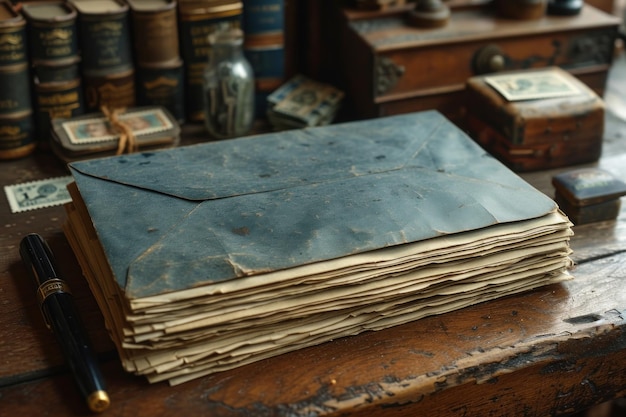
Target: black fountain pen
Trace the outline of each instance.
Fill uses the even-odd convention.
[[[30,234],[23,238],[20,244],[20,254],[38,288],[37,293],[46,324],[51,328],[61,346],[65,358],[73,374],[78,387],[88,406],[93,412],[100,412],[108,408],[110,402],[103,379],[86,333],[77,313],[72,296],[67,285],[60,275],[53,255],[49,247],[42,237],[37,234]]]

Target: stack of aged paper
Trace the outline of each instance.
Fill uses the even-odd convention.
[[[152,382],[166,380],[174,384],[336,338],[381,329],[488,300],[568,279],[571,224],[551,199],[539,192],[489,155],[439,113],[432,111],[216,142],[155,152],[79,162],[70,165],[75,182],[69,186],[74,203],[68,204],[65,231],[95,295],[126,370],[145,376]]]

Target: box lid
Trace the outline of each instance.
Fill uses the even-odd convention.
[[[552,183],[558,193],[574,206],[587,206],[617,199],[626,194],[626,184],[609,172],[596,168],[584,168],[564,172],[553,177]]]

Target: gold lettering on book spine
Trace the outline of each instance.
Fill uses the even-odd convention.
[[[4,126],[0,127],[0,137],[13,137],[17,135],[20,131],[20,127],[10,126]]]
[[[19,34],[0,34],[0,59],[4,61],[15,61],[22,60],[26,59],[25,49],[25,45],[23,37]]]
[[[144,85],[145,86],[147,90],[151,90],[155,89],[159,87],[175,87],[179,84],[176,80],[165,78],[167,77],[161,77],[149,82],[145,82]]]
[[[63,41],[70,41],[73,35],[73,30],[55,29],[50,31],[40,33],[39,37],[43,41],[52,42],[60,40]]]
[[[0,36],[0,45],[12,45],[21,47],[23,43],[23,41],[22,36],[15,34],[6,34],[2,36]]]

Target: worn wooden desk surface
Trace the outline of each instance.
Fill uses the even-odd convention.
[[[574,280],[385,330],[338,340],[176,386],[151,384],[122,370],[99,313],[60,227],[65,217],[62,206],[12,214],[5,199],[0,202],[1,227],[0,242],[0,416],[29,415],[57,416],[90,414],[75,389],[53,337],[44,326],[30,281],[18,255],[18,243],[26,233],[37,232],[47,239],[59,259],[101,359],[113,405],[104,415],[129,416],[203,415],[208,416],[310,416],[333,415],[374,416],[545,416],[571,413],[612,398],[626,396],[626,207],[617,220],[576,227],[572,245],[576,264]],[[0,174],[2,186],[68,174],[63,165],[51,156],[40,153],[25,159],[2,163]],[[611,113],[607,117],[604,156],[598,165],[626,178],[626,123]],[[618,79],[626,76],[626,65],[622,59],[606,101],[626,96],[626,84]],[[524,175],[531,183],[552,196],[551,171]]]

